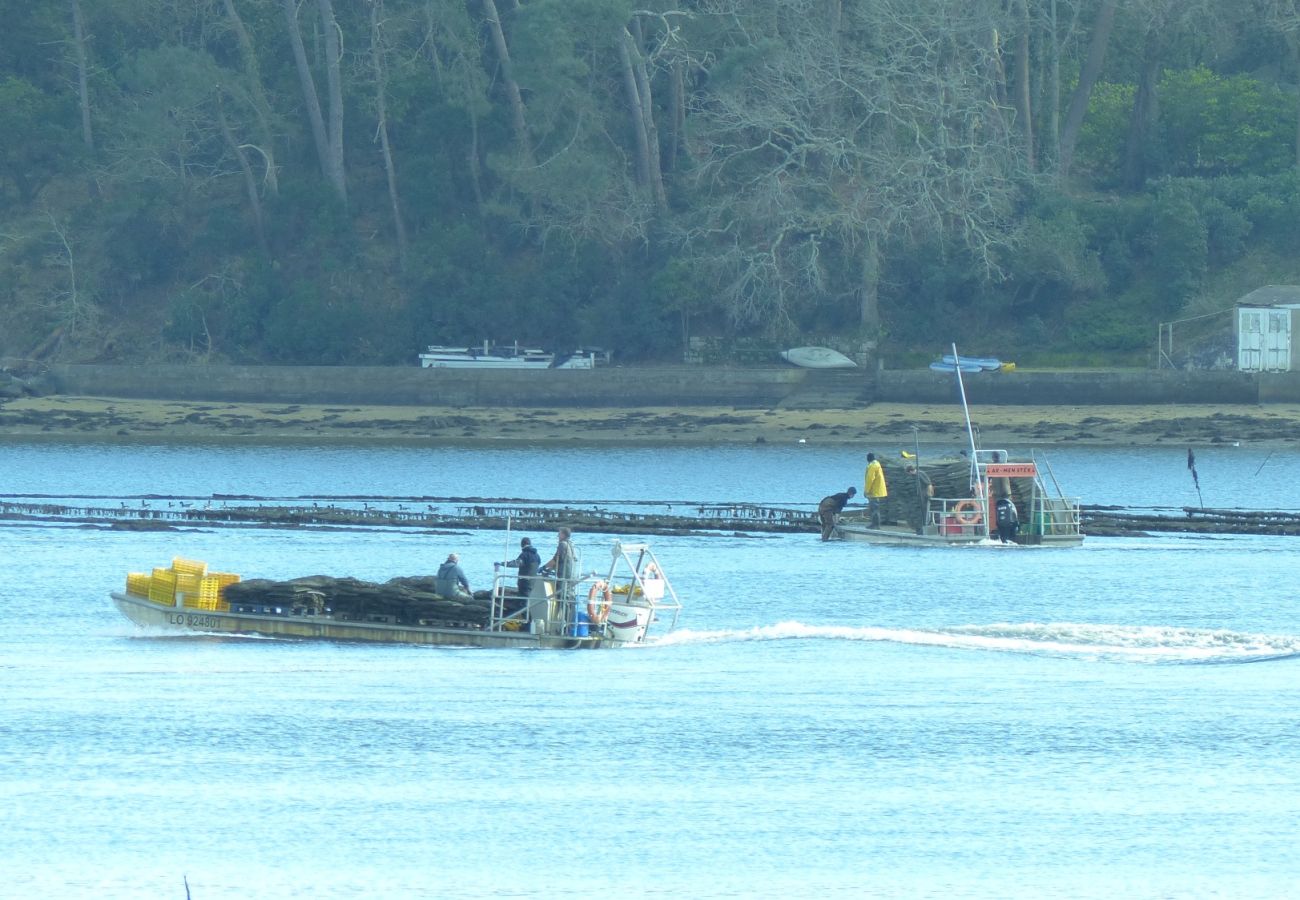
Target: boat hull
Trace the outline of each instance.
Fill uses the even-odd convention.
[[[946,533],[940,529],[933,527],[920,534],[909,528],[885,526],[877,529],[860,522],[840,521],[834,528],[832,536],[843,540],[883,545],[955,547],[953,546],[1004,546],[996,536],[989,535],[981,528],[973,525],[968,531],[950,530]],[[1082,545],[1084,539],[1082,533],[1038,534],[1020,532],[1013,543],[1023,546],[1076,547]]]
[[[923,546],[972,546],[997,543],[982,532],[967,534],[942,534],[936,533],[918,534],[912,529],[884,527],[877,528],[857,523],[839,523],[832,534],[844,540],[884,545]]]
[[[857,364],[849,357],[830,348],[822,347],[799,347],[780,352],[781,357],[791,364],[810,369],[825,369],[856,368]]]
[[[596,635],[580,637],[447,627],[398,625],[393,623],[340,621],[327,616],[299,615],[266,615],[204,610],[162,605],[133,594],[114,592],[110,595],[116,607],[130,620],[141,627],[185,634],[228,634],[311,640],[482,647],[601,648],[627,643]]]

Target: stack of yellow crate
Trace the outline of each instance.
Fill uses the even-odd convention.
[[[202,577],[200,584],[198,605],[199,609],[218,611],[229,611],[229,604],[222,598],[221,593],[225,586],[239,581],[241,576],[231,573],[218,573],[214,572]]]
[[[177,557],[172,560],[171,570],[176,574],[176,593],[181,596],[181,606],[198,609],[199,594],[202,578],[206,575],[207,569],[206,563]]]
[[[151,576],[148,596],[151,601],[165,605],[174,605],[176,589],[176,573],[168,569],[154,568]]]
[[[214,611],[229,611],[229,605],[220,595],[226,585],[240,581],[240,575],[229,573],[208,572],[206,563],[177,557],[173,559],[171,568],[154,568],[151,575],[140,573],[128,573],[127,588],[129,593],[146,596],[153,602],[169,606],[175,605],[179,594],[182,607]]]

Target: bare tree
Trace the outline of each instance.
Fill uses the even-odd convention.
[[[533,158],[532,145],[528,130],[523,99],[518,85],[514,78],[510,52],[506,39],[500,16],[494,0],[481,0],[493,46],[500,68],[502,81],[511,110],[512,122],[521,153],[526,163],[530,163]]]
[[[56,248],[46,260],[50,269],[61,269],[64,274],[64,286],[60,289],[54,290],[46,297],[44,306],[53,314],[57,327],[62,335],[74,340],[78,337],[79,330],[93,326],[98,317],[98,309],[91,299],[85,296],[79,283],[77,257],[66,227],[52,212],[46,211],[50,232],[55,239]]]
[[[258,122],[260,144],[251,147],[240,145],[243,149],[255,149],[265,162],[264,180],[272,196],[278,194],[278,168],[276,162],[272,108],[264,88],[253,42],[238,13],[233,0],[222,0],[229,24],[235,34],[240,50],[241,61],[252,106]]]
[[[346,175],[342,149],[342,133],[343,117],[340,66],[341,47],[338,27],[334,17],[330,0],[317,0],[325,38],[327,83],[329,110],[328,126],[322,107],[304,45],[298,20],[295,0],[282,0],[291,45],[322,173],[341,202],[346,205],[347,199]]]
[[[398,249],[399,265],[405,269],[408,243],[402,213],[398,188],[396,168],[389,141],[386,99],[386,88],[387,76],[384,59],[385,54],[381,16],[383,9],[383,0],[371,0],[371,59],[375,83],[375,100],[377,119],[376,130],[384,163],[389,197]]]
[[[1058,174],[1063,178],[1068,176],[1073,159],[1074,151],[1083,122],[1092,90],[1101,72],[1114,21],[1118,0],[1102,0],[1093,25],[1086,58],[1081,68],[1078,83],[1072,95],[1060,136],[1058,155]]]
[[[996,248],[1006,241],[1005,224],[1023,161],[1002,129],[1003,115],[990,107],[996,63],[988,36],[1000,13],[996,3],[951,4],[938,0],[882,0],[844,10],[842,28],[858,38],[839,52],[828,39],[823,0],[791,0],[765,16],[749,15],[744,4],[730,0],[702,2],[705,13],[735,22],[732,47],[722,51],[708,88],[693,99],[694,156],[700,160],[695,187],[703,214],[678,230],[683,246],[714,273],[734,320],[780,327],[809,306],[847,295],[856,298],[863,335],[870,340],[878,333],[880,278],[891,249],[932,234],[983,263],[991,274],[996,272]],[[728,54],[742,62],[727,67]]]
[[[73,25],[74,49],[76,62],[78,97],[81,119],[83,141],[88,151],[94,152],[94,140],[91,119],[88,80],[88,56],[86,48],[86,38],[80,0],[71,0],[71,9]]]

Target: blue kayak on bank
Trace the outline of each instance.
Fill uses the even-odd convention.
[[[996,371],[1002,367],[1002,360],[994,358],[958,357],[952,354],[946,354],[941,357],[941,363],[949,367],[946,371],[952,371],[955,366],[960,365],[962,371],[977,371],[981,370]]]
[[[935,371],[947,373],[952,373],[959,370],[963,373],[973,373],[984,371],[984,367],[973,362],[963,359],[960,366],[951,361],[937,361],[930,364],[929,368]]]

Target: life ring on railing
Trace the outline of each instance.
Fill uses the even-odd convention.
[[[969,525],[978,524],[981,520],[981,516],[979,503],[973,499],[966,499],[958,502],[953,508],[953,513],[958,523],[965,525]]]
[[[587,610],[590,622],[594,624],[601,624],[605,622],[609,614],[612,604],[612,592],[608,584],[603,581],[598,581],[592,585],[588,595]]]

